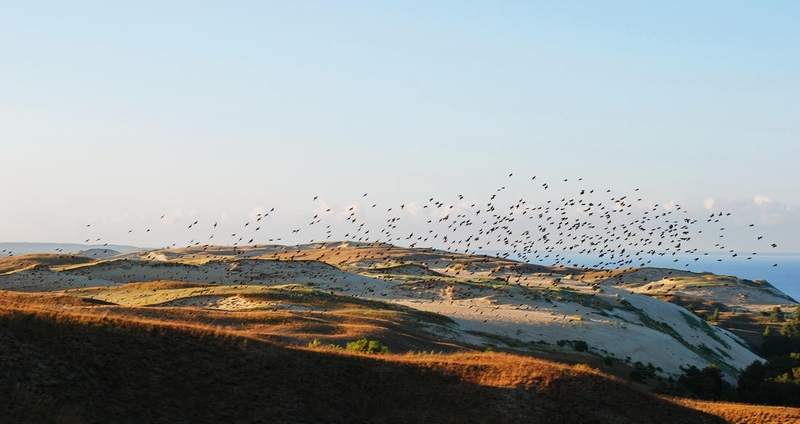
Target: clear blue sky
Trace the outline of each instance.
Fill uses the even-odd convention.
[[[636,194],[650,204],[677,203],[699,216],[710,210],[732,211],[736,229],[752,222],[783,251],[800,251],[800,167],[796,166],[800,153],[800,3],[790,1],[566,2],[240,2],[26,2],[0,4],[0,175],[3,179],[0,241],[82,242],[88,238],[153,247],[207,238],[211,222],[224,222],[232,228],[276,206],[269,229],[272,236],[303,242],[303,233],[289,233],[329,207],[340,216],[350,207],[422,205],[431,197],[455,204],[457,194],[483,202],[502,185],[533,203],[546,197],[528,178],[550,181],[553,198],[569,195],[580,187],[554,183],[583,177],[582,187]],[[747,233],[738,242],[738,249],[761,250]],[[197,219],[204,227],[202,236],[186,230]],[[264,231],[255,234],[256,241],[267,242]]]

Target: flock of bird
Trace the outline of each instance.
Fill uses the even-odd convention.
[[[284,240],[299,240],[305,234],[312,235],[305,242],[344,240],[367,243],[380,242],[413,248],[421,247],[473,254],[492,253],[499,257],[556,266],[611,269],[648,265],[655,258],[674,257],[673,262],[686,268],[709,254],[719,262],[725,258],[751,260],[758,249],[776,248],[777,244],[764,242],[759,234],[753,236],[753,251],[739,252],[725,245],[725,230],[731,226],[730,212],[717,211],[693,217],[679,205],[646,204],[638,194],[638,188],[628,195],[614,195],[611,190],[596,190],[586,185],[581,178],[560,180],[556,183],[542,181],[533,175],[525,188],[526,196],[512,196],[503,185],[480,200],[456,193],[448,199],[429,198],[422,202],[409,202],[383,206],[370,202],[369,192],[359,196],[359,202],[335,211],[317,196],[310,199],[315,209],[306,227],[282,228],[280,222],[269,222],[269,233],[263,229],[276,207],[257,214],[238,228],[222,234],[217,221],[205,223],[195,219],[185,223],[187,234],[195,235],[186,246],[230,245],[236,248],[255,244],[280,243]],[[546,197],[558,187],[561,193],[572,192],[571,196]],[[84,243],[102,243],[103,238],[90,237]],[[207,228],[210,232],[201,236],[202,228]],[[513,173],[508,175],[509,180],[517,180]],[[14,252],[1,251],[10,257]],[[150,234],[152,229],[139,230]]]
[[[359,201],[336,211],[318,196],[309,199],[314,208],[306,227],[285,228],[283,235],[273,230],[281,224],[273,222],[274,207],[257,214],[233,231],[224,246],[227,233],[217,221],[188,220],[185,231],[196,236],[187,246],[171,246],[183,254],[241,255],[235,266],[223,261],[206,263],[201,267],[186,264],[130,262],[61,272],[48,286],[55,291],[63,287],[84,288],[94,284],[91,279],[119,284],[164,280],[209,283],[236,287],[300,283],[359,297],[372,298],[394,293],[403,298],[411,296],[437,303],[478,296],[485,290],[498,290],[480,285],[458,285],[422,279],[418,285],[396,285],[391,275],[369,274],[370,265],[399,262],[413,256],[412,263],[422,266],[418,272],[459,276],[486,276],[504,279],[510,288],[522,284],[530,289],[506,292],[507,299],[477,313],[484,319],[502,319],[500,308],[536,310],[541,303],[552,310],[559,306],[551,301],[563,274],[547,269],[530,283],[526,276],[544,270],[524,263],[589,270],[610,270],[648,265],[655,258],[669,257],[686,268],[711,253],[698,248],[712,240],[715,249],[732,259],[749,260],[758,253],[742,253],[725,246],[725,230],[732,227],[731,212],[715,211],[696,218],[678,204],[649,204],[639,197],[639,189],[620,195],[584,186],[583,179],[542,182],[534,176],[529,179],[528,198],[510,195],[513,191],[502,185],[479,201],[459,192],[444,200],[428,196],[427,201],[401,203],[384,206],[372,202],[369,193],[359,194]],[[256,249],[256,257],[289,260],[274,267],[250,264],[248,258]],[[275,244],[287,236],[296,238],[312,234],[305,247]],[[762,236],[754,233],[753,244],[776,248],[777,244],[764,242]],[[40,276],[35,269],[29,278],[54,278],[44,270]],[[348,243],[336,243],[340,240],[353,242],[362,249],[347,249]],[[203,244],[197,237],[204,228],[209,231]],[[351,274],[348,265],[356,265],[361,271]],[[580,307],[571,313],[589,313]],[[569,321],[571,316],[561,313],[563,320]],[[755,224],[748,224],[748,229],[755,231]],[[341,269],[329,268],[322,261]],[[85,241],[103,241],[95,237]]]
[[[698,218],[677,204],[658,205],[644,201],[636,188],[624,194],[587,187],[582,179],[543,182],[535,176],[524,178],[526,196],[512,195],[520,178],[509,175],[509,182],[480,197],[455,192],[451,196],[384,204],[366,192],[357,193],[358,201],[343,207],[329,206],[322,196],[308,196],[310,212],[304,226],[283,226],[272,206],[238,223],[196,218],[177,223],[192,239],[189,243],[117,256],[108,245],[110,261],[94,261],[84,258],[65,267],[52,267],[42,264],[18,267],[19,272],[0,273],[2,289],[68,294],[127,307],[150,318],[184,317],[220,321],[226,325],[259,327],[260,317],[232,315],[257,310],[283,311],[284,324],[289,316],[325,320],[330,311],[348,310],[354,302],[375,301],[452,318],[465,331],[451,337],[474,341],[475,329],[530,342],[548,342],[588,338],[596,348],[613,353],[619,347],[613,338],[603,339],[605,330],[589,335],[586,330],[627,328],[625,319],[606,314],[607,306],[626,308],[642,293],[623,281],[615,269],[645,267],[657,258],[674,258],[677,268],[687,268],[707,255],[749,261],[757,252],[740,253],[729,247],[725,235],[736,224],[728,211],[709,211]],[[630,272],[639,284],[657,288],[651,296],[681,294],[682,286],[664,287],[675,271],[646,269]],[[743,229],[753,233],[753,251],[778,245],[764,241],[754,223]],[[635,350],[643,358],[658,347],[648,346]],[[714,343],[713,337],[701,332],[690,337],[703,337],[702,343]],[[105,242],[96,232],[86,242]],[[105,257],[101,249],[93,248],[90,254]],[[679,343],[676,347],[690,354],[692,349]],[[184,308],[187,315],[175,314],[174,307]],[[63,255],[62,265],[76,257]],[[686,318],[673,311],[681,324]],[[634,354],[620,350],[620,357]],[[330,323],[342,323],[337,315]],[[283,240],[302,241],[287,245]],[[312,288],[312,299],[304,298]],[[85,228],[98,231],[92,223]],[[271,313],[265,322],[274,322]]]

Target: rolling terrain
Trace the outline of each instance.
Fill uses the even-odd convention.
[[[773,306],[788,306],[794,302],[767,283],[657,268],[635,268],[616,270],[537,266],[500,258],[372,243],[332,242],[294,246],[206,247],[136,251],[105,258],[68,254],[35,254],[0,259],[0,302],[2,306],[3,369],[2,410],[19,420],[37,410],[75,422],[141,422],[169,416],[174,423],[234,419],[255,422],[266,416],[289,422],[336,420],[491,422],[535,419],[547,422],[575,421],[580,416],[598,422],[719,422],[719,413],[702,401],[686,406],[648,393],[645,385],[633,385],[624,379],[635,365],[649,364],[661,380],[679,375],[682,366],[714,364],[734,381],[739,371],[757,359],[743,329],[724,326],[740,317],[756,317]],[[344,346],[357,339],[376,340],[394,353],[368,356],[350,353]],[[753,417],[798,417],[796,409],[763,409],[741,413]],[[725,311],[718,327],[697,316],[711,306]],[[145,403],[129,402],[134,393],[151,393]]]

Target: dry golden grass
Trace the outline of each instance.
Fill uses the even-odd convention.
[[[519,355],[469,352],[458,346],[443,349],[396,315],[372,317],[367,314],[335,313],[307,315],[278,311],[262,311],[256,315],[178,308],[127,308],[91,303],[72,296],[0,292],[0,367],[9,377],[0,383],[0,416],[10,417],[11,422],[41,422],[46,417],[58,417],[61,422],[133,422],[154,421],[187,422],[318,422],[322,420],[337,422],[602,422],[627,423],[724,422],[714,415],[726,417],[726,409],[709,409],[706,403],[681,405],[674,400],[658,398],[584,365],[572,366]],[[324,343],[351,341],[363,337],[377,339],[399,353],[416,344],[422,350],[459,350],[463,353],[437,354],[406,353],[375,356],[358,355],[342,350],[291,347],[321,336]],[[775,408],[747,407],[748,416],[782,417],[791,415],[775,415]]]
[[[192,307],[129,307],[106,303],[102,300],[59,294],[0,291],[0,306],[8,312],[34,313],[58,323],[65,319],[71,322],[91,322],[99,319],[117,325],[156,326],[184,331],[197,331],[210,334],[227,334],[291,345],[305,345],[314,339],[343,346],[348,341],[369,336],[391,345],[398,351],[422,350],[448,352],[467,349],[469,347],[441,341],[420,324],[425,322],[435,326],[449,323],[449,319],[435,314],[412,310],[363,299],[325,294],[308,290],[284,290],[274,287],[258,287],[258,293],[240,294],[241,290],[230,287],[211,287],[222,293],[235,293],[246,298],[251,296],[257,300],[304,306],[308,305],[308,309],[295,310],[269,307],[255,310],[237,311],[214,310]],[[182,290],[179,286],[195,286],[181,283],[159,282],[130,285],[152,293],[152,287],[161,287],[165,290]],[[124,292],[129,290],[125,286],[103,290]]]
[[[398,355],[367,356],[332,350],[288,347],[197,324],[192,326],[157,320],[125,319],[108,312],[109,308],[74,306],[55,314],[51,308],[59,304],[41,297],[39,303],[26,306],[19,301],[33,297],[4,295],[0,312],[0,366],[6,376],[0,383],[0,415],[8,422],[143,422],[590,422],[634,423],[639,422],[721,422],[712,416],[654,397],[594,371],[508,354]]]
[[[40,265],[51,267],[89,263],[95,260],[81,256],[66,254],[31,254],[9,257],[0,258],[0,274],[13,271],[18,271]]]
[[[670,401],[695,409],[706,412],[720,417],[731,423],[744,424],[794,424],[800,422],[800,408],[781,407],[722,402],[699,401],[687,399],[675,398]]]

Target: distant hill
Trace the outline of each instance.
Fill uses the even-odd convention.
[[[92,249],[82,250],[74,253],[77,255],[90,258],[110,258],[121,254],[122,252],[115,250],[107,248],[90,248]]]
[[[126,253],[146,249],[139,247],[126,245],[98,244],[58,243],[15,242],[0,242],[0,257],[12,255],[18,255],[34,253],[76,253],[87,250],[96,249],[100,251],[107,250],[112,250],[121,253]]]

